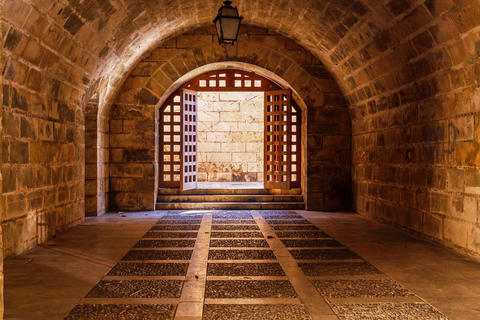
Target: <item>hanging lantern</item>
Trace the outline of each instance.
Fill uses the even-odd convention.
[[[213,22],[214,22],[216,27],[219,43],[220,44],[234,44],[237,40],[241,21],[243,17],[239,15],[237,8],[231,6],[232,1],[224,1],[224,5],[219,9],[218,14]]]

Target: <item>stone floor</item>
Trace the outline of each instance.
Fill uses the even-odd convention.
[[[327,213],[300,211],[159,211],[153,212],[109,214],[96,218],[87,218],[85,223],[23,254],[5,261],[5,319],[178,319],[311,319],[315,320],[356,319],[480,319],[480,262],[350,213]]]
[[[197,185],[197,189],[263,189],[264,187],[264,182],[198,182]]]

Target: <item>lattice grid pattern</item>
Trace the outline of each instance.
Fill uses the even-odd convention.
[[[182,100],[183,110],[183,132],[182,136],[184,149],[182,161],[183,170],[181,186],[183,190],[194,188],[196,187],[197,179],[197,95],[195,91],[183,89],[182,95],[183,101]]]
[[[270,91],[265,93],[265,186],[266,188],[279,189],[290,189],[291,173],[291,111],[292,107],[291,102],[291,95],[289,90],[279,90],[277,91]]]
[[[220,71],[213,71],[200,76],[188,82],[185,86],[185,88],[198,91],[262,91],[279,89],[279,87],[274,83],[254,73],[240,70],[222,70]]]
[[[180,91],[176,91],[166,102],[160,112],[160,141],[162,153],[160,155],[160,187],[172,188],[173,187],[180,187],[181,171],[181,149],[182,143],[181,139],[182,135],[181,128],[182,124],[181,99]]]
[[[177,91],[164,103],[160,113],[160,142],[161,146],[160,163],[160,187],[189,189],[196,188],[197,179],[197,98],[196,91],[265,91],[265,158],[264,162],[265,182],[265,188],[276,189],[300,188],[301,179],[301,111],[292,99],[290,90],[280,90],[276,84],[254,73],[237,70],[221,70],[204,74],[192,80],[185,85]]]
[[[300,135],[301,127],[301,112],[299,108],[292,99],[291,101],[292,102],[291,109],[291,113],[290,117],[291,125],[291,141],[290,145],[291,149],[291,153],[290,157],[291,161],[290,165],[291,171],[291,175],[290,188],[300,188],[301,166],[301,133]]]

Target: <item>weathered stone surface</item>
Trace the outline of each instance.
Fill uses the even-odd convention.
[[[105,105],[99,117],[104,136],[99,136],[99,153],[115,154],[118,144],[108,151],[109,143],[123,140],[108,137],[108,117],[117,118],[112,97],[118,93],[118,101],[135,107],[139,102],[152,104],[159,94],[154,84],[128,92],[117,92],[129,72],[136,76],[151,76],[164,90],[185,73],[208,63],[230,60],[252,64],[281,76],[301,96],[308,106],[306,131],[318,136],[307,144],[305,163],[323,162],[349,164],[344,158],[352,159],[353,210],[389,223],[393,216],[384,208],[403,207],[399,212],[439,214],[443,217],[455,216],[469,232],[479,228],[471,222],[466,203],[461,216],[457,200],[440,210],[437,194],[476,197],[479,193],[475,178],[478,165],[478,111],[480,104],[478,85],[480,70],[476,45],[479,7],[476,1],[428,1],[420,4],[407,1],[386,1],[383,7],[372,1],[341,1],[333,5],[321,0],[312,2],[306,10],[295,2],[272,6],[270,2],[244,3],[240,6],[245,22],[266,27],[266,29],[243,25],[238,44],[226,49],[216,43],[212,26],[195,30],[205,22],[205,2],[192,7],[180,2],[181,16],[172,13],[178,6],[165,7],[148,4],[147,12],[135,2],[62,2],[6,0],[2,5],[4,48],[4,86],[8,88],[3,112],[25,117],[23,128],[13,124],[4,138],[2,159],[4,167],[43,165],[56,172],[73,165],[80,168],[78,175],[57,185],[57,178],[49,180],[48,188],[82,184],[84,145],[84,109],[92,92],[98,93]],[[349,122],[310,112],[311,107],[346,107],[347,101],[352,119],[352,154],[337,152],[335,138],[324,144],[323,136],[340,136],[337,141],[345,148],[345,136],[349,136]],[[317,190],[309,196],[309,188],[315,183],[306,183],[307,207],[340,201],[335,192],[324,193]],[[130,148],[147,149],[154,145],[154,133],[133,142]],[[122,108],[122,119],[156,117],[140,111]],[[53,139],[44,121],[60,122],[74,128],[75,134],[67,134],[68,128],[54,128]],[[448,168],[462,168],[465,178],[452,179],[451,173],[440,174],[439,179],[432,177]],[[109,170],[107,161],[99,163],[98,180],[105,184]],[[330,72],[334,77],[340,86],[333,86],[325,80]],[[167,39],[155,50],[147,45],[160,39]],[[59,219],[59,230],[76,222]],[[453,244],[464,247],[465,241],[451,238]],[[57,215],[53,203],[45,214]],[[82,200],[76,199],[70,203],[79,209]],[[401,190],[415,190],[416,198]],[[17,153],[24,150],[28,144],[28,156]],[[409,223],[410,219],[398,219],[397,223]],[[421,170],[433,173],[422,178]],[[445,224],[445,232],[456,229]],[[328,188],[336,188],[335,183],[327,183]],[[315,179],[321,183],[321,173]]]
[[[199,92],[198,96],[199,110],[199,123],[198,130],[200,137],[198,145],[198,152],[199,162],[198,167],[199,181],[256,181],[263,176],[263,166],[255,165],[263,160],[263,136],[255,133],[263,133],[263,120],[264,116],[263,109],[263,93],[235,92]],[[255,135],[256,141],[242,139],[248,135]],[[237,136],[231,135],[235,132],[243,132],[247,135]],[[225,137],[219,141],[219,136]],[[201,115],[207,114],[208,118]]]

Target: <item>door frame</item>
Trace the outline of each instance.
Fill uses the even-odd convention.
[[[232,69],[221,70],[221,69],[204,73],[187,82],[169,96],[161,106],[159,110],[159,140],[163,142],[163,111],[167,103],[172,100],[175,95],[179,95],[182,89],[186,89],[203,92],[207,91],[211,92],[220,91],[224,92],[235,91],[247,92],[251,91],[264,92],[278,90],[284,90],[278,84],[256,73],[242,70]],[[290,184],[290,188],[301,188],[301,128],[302,124],[301,119],[301,111],[298,105],[293,98],[293,94],[291,94],[291,104],[296,112],[297,141],[295,143],[296,171],[296,181]],[[166,183],[161,179],[164,177],[163,154],[164,146],[160,142],[159,157],[159,169],[158,182],[160,188],[181,188],[181,181],[173,181],[173,183]],[[266,141],[264,141],[264,154],[266,151]],[[183,145],[181,145],[182,154],[185,149]],[[265,167],[266,158],[264,158],[264,165]],[[266,182],[264,178],[264,187]],[[179,166],[183,169],[183,165]]]

